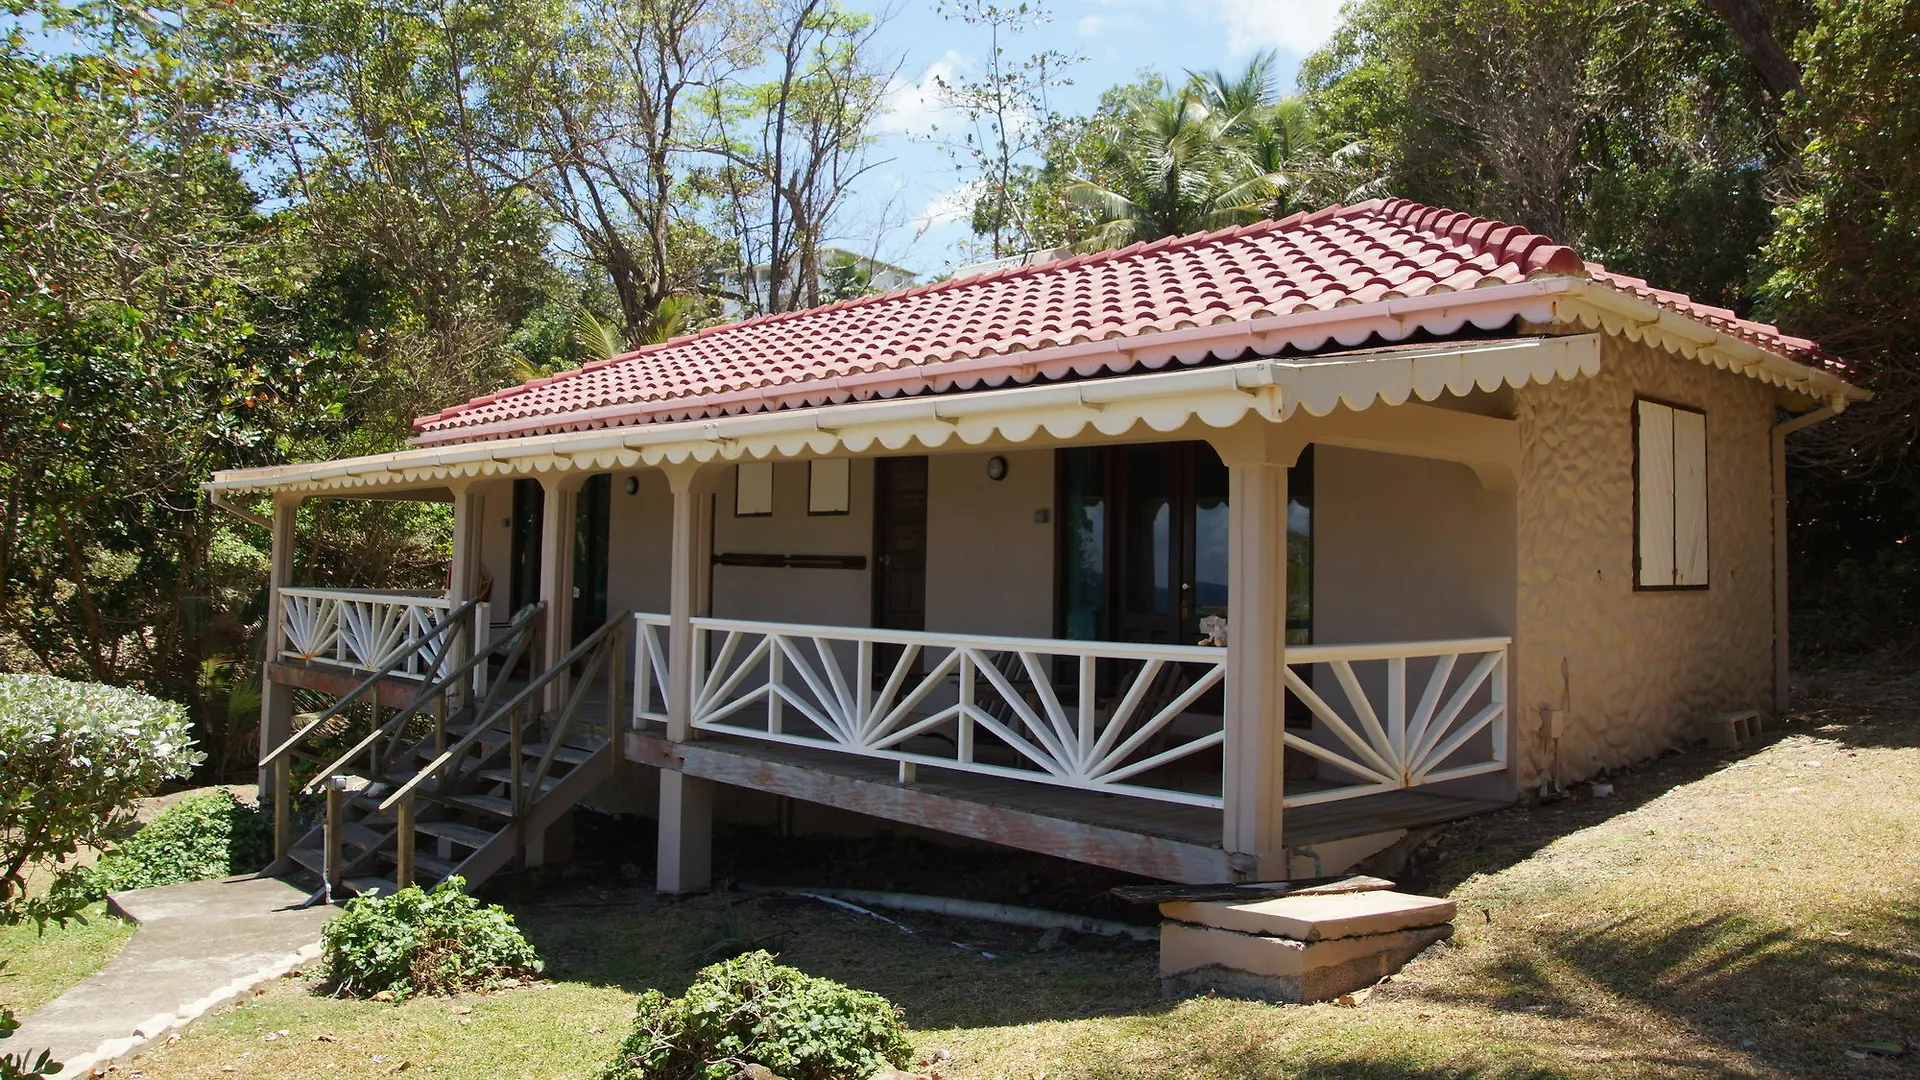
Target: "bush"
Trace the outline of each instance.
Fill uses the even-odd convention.
[[[26,896],[26,871],[36,866],[54,866],[83,847],[100,845],[132,817],[132,800],[152,792],[162,781],[187,774],[202,758],[192,747],[188,717],[182,708],[132,690],[34,675],[0,675],[0,804],[0,923],[65,918],[85,903],[77,869],[59,870],[48,892],[30,901]]]
[[[129,839],[108,852],[84,873],[84,889],[95,900],[110,892],[195,881],[257,871],[272,858],[272,825],[260,808],[242,802],[225,789],[217,788],[193,793],[163,811]]]
[[[747,1064],[757,1064],[788,1080],[862,1080],[889,1067],[905,1067],[912,1058],[900,1009],[881,996],[773,963],[772,955],[760,950],[704,969],[679,999],[670,999],[655,989],[641,994],[633,1028],[601,1080],[729,1080]]]
[[[464,892],[465,882],[457,876],[446,879],[429,893],[414,885],[387,897],[357,896],[322,930],[322,958],[337,995],[364,997],[386,992],[400,998],[418,994],[450,994],[527,978],[538,973],[544,965],[504,909],[496,905],[484,905]]]

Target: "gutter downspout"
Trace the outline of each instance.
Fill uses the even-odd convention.
[[[1834,395],[1830,404],[1781,422],[1772,428],[1773,506],[1774,515],[1773,600],[1774,628],[1774,681],[1773,704],[1776,717],[1785,715],[1790,705],[1789,682],[1788,571],[1788,511],[1786,487],[1786,439],[1790,435],[1836,416],[1846,408],[1848,401],[1844,396]]]
[[[229,512],[247,522],[272,532],[274,528],[273,522],[269,519],[229,501],[225,494],[218,490],[209,490],[209,502],[215,507]]]

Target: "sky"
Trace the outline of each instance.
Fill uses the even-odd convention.
[[[872,155],[875,166],[864,178],[842,221],[843,245],[908,268],[928,279],[974,258],[960,246],[969,238],[964,180],[932,131],[943,119],[932,80],[940,74],[976,69],[987,48],[986,31],[941,16],[935,0],[898,0],[877,42],[902,61]],[[1050,23],[1013,41],[1008,52],[1025,55],[1049,47],[1087,58],[1070,72],[1074,84],[1059,91],[1054,106],[1063,113],[1089,113],[1103,89],[1153,69],[1174,77],[1186,71],[1236,70],[1262,48],[1277,51],[1282,86],[1291,89],[1299,61],[1327,39],[1338,24],[1341,0],[1049,0]],[[875,11],[872,0],[856,0],[848,6]]]

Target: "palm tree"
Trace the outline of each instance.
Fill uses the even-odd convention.
[[[1081,246],[1090,249],[1120,246],[1137,241],[1226,227],[1261,219],[1285,178],[1265,170],[1240,135],[1245,119],[1242,114],[1210,107],[1198,80],[1149,98],[1130,108],[1110,135],[1095,168],[1097,178],[1082,179],[1065,190],[1067,198],[1094,211],[1099,223],[1091,238]]]

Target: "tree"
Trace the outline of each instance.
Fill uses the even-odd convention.
[[[1364,143],[1382,166],[1382,189],[1401,196],[1524,224],[1622,270],[1730,307],[1751,307],[1755,253],[1768,230],[1769,192],[1782,182],[1788,158],[1777,136],[1778,109],[1727,26],[1691,0],[1467,0],[1463,2],[1365,0],[1354,6],[1329,44],[1302,64],[1302,86],[1320,128]]]
[[[898,60],[882,56],[875,38],[882,23],[872,17],[843,10],[834,0],[784,0],[769,14],[774,26],[767,63],[774,76],[762,84],[716,87],[705,96],[705,112],[712,133],[706,147],[720,162],[703,180],[721,197],[721,221],[738,243],[740,293],[749,311],[776,312],[817,306],[820,302],[821,256],[856,181],[874,165],[866,155],[873,123],[883,110],[885,89],[897,71]]]
[[[986,30],[987,48],[976,75],[964,70],[935,78],[939,102],[963,120],[963,126],[944,140],[960,175],[969,178],[974,190],[973,224],[976,235],[987,236],[992,259],[1036,248],[1041,227],[1031,202],[1019,197],[1019,181],[1064,134],[1069,122],[1052,108],[1053,91],[1072,85],[1067,73],[1086,58],[1063,50],[1042,49],[1021,57],[1014,54],[1012,41],[1050,21],[1050,13],[1039,3],[1000,4],[982,0],[952,0],[942,5],[944,17]]]
[[[229,156],[259,134],[249,103],[261,84],[260,62],[227,36],[240,16],[227,5],[185,8],[170,22],[103,5],[44,5],[20,14],[72,46],[56,54],[35,52],[15,21],[0,46],[0,282],[0,621],[6,664],[103,682],[135,683],[190,704],[206,724],[225,723],[207,716],[199,683],[202,658],[245,648],[255,567],[245,538],[206,505],[196,486],[214,469],[271,462],[333,413],[338,385],[324,363],[300,347],[287,309],[298,288],[284,276],[279,234],[260,214]]]
[[[1195,78],[1178,87],[1131,102],[1102,135],[1105,143],[1093,164],[1092,175],[1067,187],[1065,195],[1094,212],[1098,225],[1084,247],[1115,247],[1136,241],[1226,227],[1259,219],[1287,182],[1285,175],[1265,171],[1249,140],[1243,138],[1249,127],[1258,123],[1250,108],[1234,111],[1209,107],[1205,80]]]

